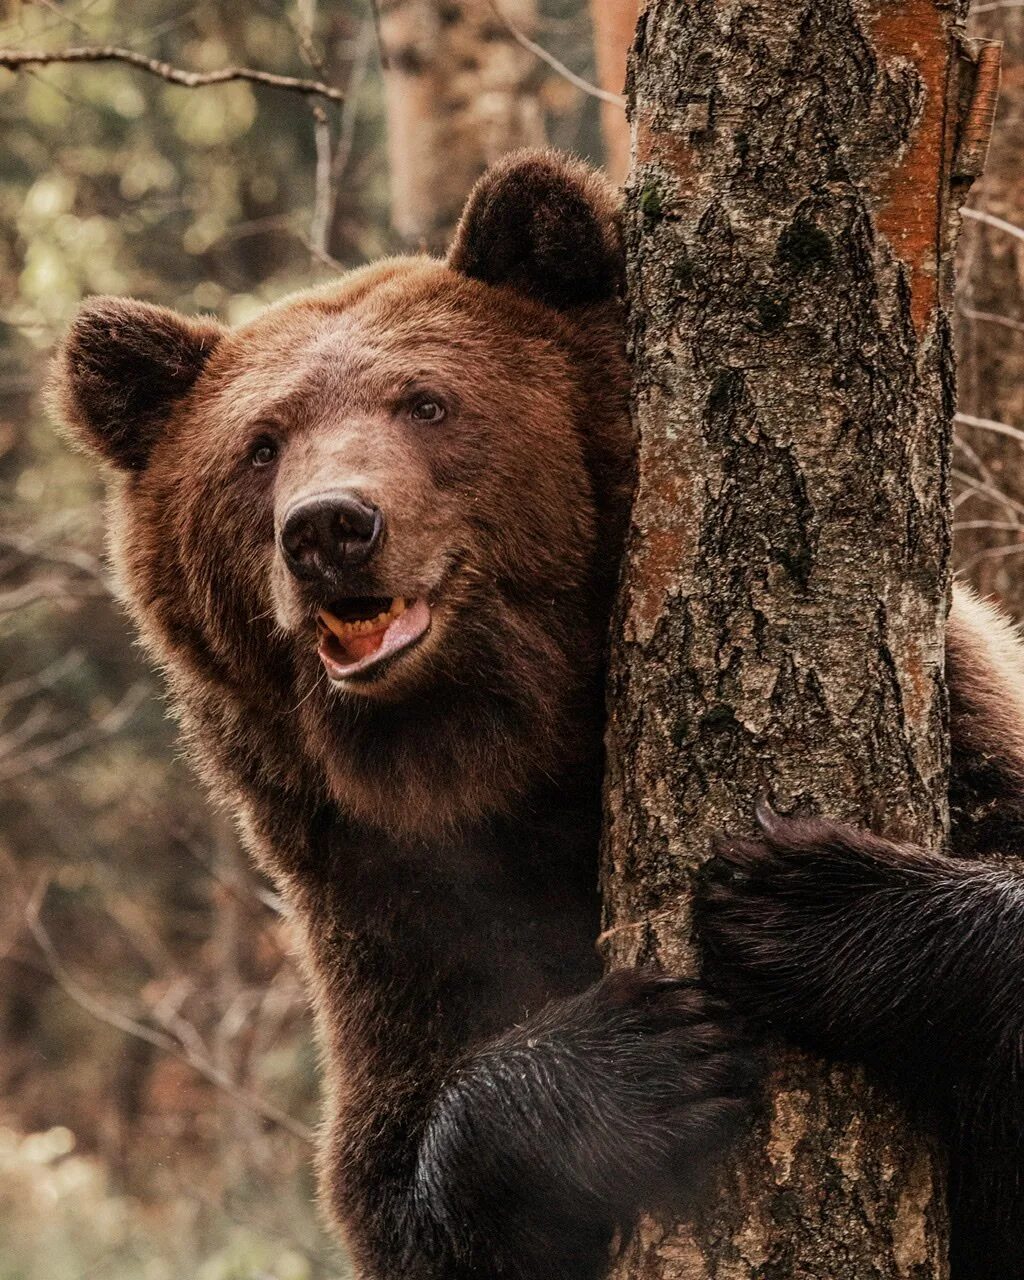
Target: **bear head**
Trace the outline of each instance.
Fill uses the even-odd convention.
[[[166,669],[193,739],[219,779],[268,777],[325,792],[353,817],[417,835],[508,808],[542,777],[562,777],[600,744],[602,651],[631,484],[632,454],[621,314],[622,259],[617,198],[606,182],[579,164],[548,152],[513,154],[485,175],[472,192],[448,258],[395,257],[286,299],[236,329],[132,300],[96,297],[83,305],[55,360],[50,401],[72,435],[110,465],[112,553],[122,591],[148,645]]]

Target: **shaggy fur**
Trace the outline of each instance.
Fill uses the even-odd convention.
[[[604,640],[632,485],[632,448],[619,296],[622,268],[614,194],[591,172],[548,153],[509,158],[473,192],[448,263],[419,258],[389,260],[278,304],[236,331],[120,299],[87,302],[56,361],[51,400],[76,437],[111,464],[111,544],[126,599],[153,656],[164,668],[192,750],[215,796],[233,803],[257,859],[280,886],[295,917],[326,1052],[328,1120],[320,1161],[323,1192],[365,1280],[594,1280],[614,1231],[644,1205],[686,1202],[742,1113],[753,1070],[731,1018],[697,988],[643,972],[601,978],[595,952]],[[1017,1158],[1024,892],[1014,870],[929,856],[829,824],[772,820],[762,841],[728,844],[704,900],[705,932],[717,980],[751,1012],[823,1049],[872,1061],[931,1101],[955,1148],[957,1280],[1023,1277]],[[315,653],[314,617],[324,592],[289,575],[277,545],[283,515],[299,500],[340,486],[384,511],[382,549],[348,577],[348,594],[420,596],[433,606],[430,632],[371,685],[332,688]],[[963,851],[1017,850],[1024,786],[1020,642],[988,609],[959,589],[949,631],[956,834]],[[414,422],[409,408],[423,394],[446,409],[441,423]],[[278,452],[273,465],[252,465],[269,441]],[[987,1200],[977,1191],[985,1169],[995,1190]]]
[[[154,657],[165,669],[190,745],[215,795],[235,805],[255,855],[286,896],[297,924],[326,1053],[328,1118],[320,1161],[322,1191],[366,1280],[589,1280],[599,1274],[614,1230],[645,1204],[685,1202],[742,1114],[753,1071],[731,1018],[697,989],[647,972],[601,976],[596,950],[604,639],[633,475],[619,296],[622,262],[614,194],[594,173],[551,154],[508,159],[473,192],[448,263],[418,257],[387,261],[283,302],[236,331],[125,300],[87,302],[55,363],[52,403],[77,437],[111,463],[111,543],[125,598]],[[425,598],[433,609],[429,633],[376,680],[358,688],[332,688],[316,655],[315,612],[337,594]],[[291,575],[277,543],[285,512],[333,488],[357,494],[384,512],[379,551],[329,587]],[[439,424],[415,421],[410,409],[424,394],[446,410]]]
[[[1022,1280],[1024,1273],[1024,874],[1006,858],[1024,854],[1024,645],[1014,629],[992,608],[958,585],[948,626],[947,669],[951,700],[953,857],[934,854],[823,819],[780,817],[764,806],[759,812],[760,840],[723,839],[706,871],[697,917],[713,984],[756,1019],[816,1051],[869,1064],[897,1089],[925,1123],[938,1127],[951,1152],[952,1280]],[[972,861],[981,854],[998,856],[998,861]]]

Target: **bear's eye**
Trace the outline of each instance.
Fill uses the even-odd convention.
[[[415,421],[430,423],[439,423],[445,416],[446,410],[438,401],[425,397],[415,401],[410,410],[410,415]]]
[[[250,462],[252,466],[258,468],[267,467],[275,461],[278,455],[278,447],[276,442],[266,437],[262,437],[254,442],[250,450]]]

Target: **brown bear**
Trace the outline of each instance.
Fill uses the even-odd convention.
[[[111,546],[124,596],[153,655],[165,670],[190,746],[215,796],[233,805],[258,861],[279,885],[297,924],[327,1058],[328,1121],[320,1161],[322,1188],[361,1276],[378,1280],[587,1280],[600,1274],[613,1231],[643,1204],[686,1197],[742,1110],[752,1071],[730,1020],[693,985],[651,973],[602,974],[595,949],[605,634],[631,487],[632,457],[620,301],[623,267],[615,194],[596,174],[552,154],[530,154],[500,164],[474,190],[447,261],[398,257],[286,300],[235,331],[130,300],[95,298],[84,305],[55,362],[53,405],[77,437],[111,465]]]
[[[299,928],[327,1058],[329,1118],[321,1156],[322,1188],[362,1276],[376,1280],[590,1280],[600,1273],[613,1232],[643,1205],[685,1201],[742,1113],[753,1070],[731,1018],[693,985],[649,973],[600,974],[594,947],[605,636],[631,489],[633,449],[621,309],[623,267],[616,196],[599,176],[550,152],[513,155],[479,181],[447,259],[395,258],[278,304],[236,331],[129,300],[95,299],[85,304],[56,361],[52,402],[70,429],[110,464],[112,548],[125,596],[150,650],[165,669],[190,745],[215,795],[234,805],[257,859],[280,886]],[[1020,1179],[1024,881],[1009,869],[930,855],[824,822],[786,821],[764,811],[764,840],[726,843],[704,891],[701,912],[712,977],[745,1009],[817,1047],[875,1064],[925,1108],[952,1145],[957,1280],[1024,1278]],[[1020,850],[1024,836],[1024,660],[1020,643],[991,611],[958,588],[948,630],[955,850],[971,854]]]

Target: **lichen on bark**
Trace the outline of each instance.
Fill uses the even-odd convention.
[[[650,0],[640,20],[630,66],[633,163],[627,197],[631,351],[639,445],[638,487],[612,649],[604,884],[609,964],[654,963],[689,972],[695,965],[685,906],[692,877],[717,830],[748,831],[757,794],[767,792],[781,811],[818,811],[939,847],[946,829],[947,742],[941,644],[949,583],[949,466],[954,387],[948,315],[956,212],[966,184],[954,178],[958,123],[970,74],[957,42],[962,3],[835,0]],[[777,1059],[762,1123],[697,1221],[675,1228],[646,1220],[616,1265],[618,1280],[866,1280],[927,1280],[947,1274],[939,1157],[889,1101],[856,1072],[786,1052]]]

